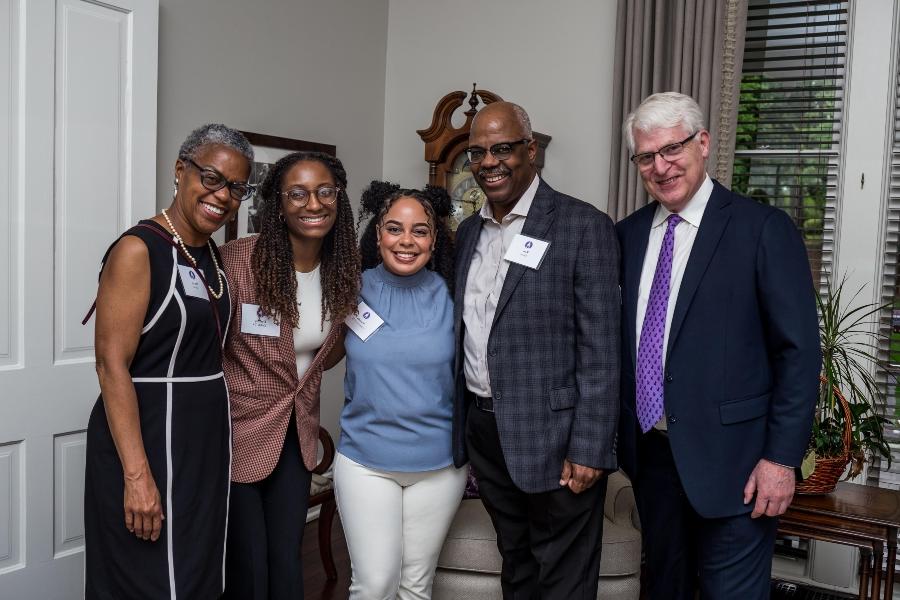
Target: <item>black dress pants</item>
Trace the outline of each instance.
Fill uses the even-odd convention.
[[[603,510],[607,479],[603,477],[587,490],[577,495],[567,488],[532,494],[523,492],[513,483],[506,466],[493,413],[486,412],[471,406],[468,412],[466,431],[467,450],[478,482],[481,497],[496,530],[499,550],[504,561],[500,577],[505,600],[595,600],[597,594],[603,522]]]
[[[641,524],[646,566],[647,599],[652,600],[694,600],[697,589],[702,600],[753,600],[770,598],[771,565],[778,519],[764,516],[751,520],[749,512],[735,516],[711,519],[703,518],[694,511],[683,489],[674,461],[667,434],[652,429],[639,440],[639,457],[638,476],[633,483]]]
[[[280,457],[273,471],[266,479],[252,483],[231,483],[231,490],[226,553],[226,583],[224,600],[303,600],[302,554],[301,547],[306,518],[311,476],[303,463],[294,418],[292,414]]]

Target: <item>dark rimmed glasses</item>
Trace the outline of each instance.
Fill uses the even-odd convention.
[[[525,143],[531,142],[533,140],[525,138],[520,140],[508,142],[503,142],[492,145],[488,150],[476,146],[467,148],[466,153],[468,158],[471,163],[479,163],[483,161],[489,151],[493,157],[500,161],[508,159],[511,155],[515,146]]]
[[[211,192],[216,192],[227,186],[231,198],[240,202],[247,200],[255,194],[255,187],[247,182],[236,182],[230,181],[223,175],[211,167],[203,167],[196,163],[193,159],[187,158],[186,161],[200,172],[200,181],[204,188]]]
[[[635,165],[642,169],[650,168],[655,162],[655,155],[659,155],[668,162],[672,162],[678,158],[684,150],[684,146],[696,136],[700,132],[697,131],[681,141],[666,145],[654,152],[647,152],[633,155],[629,158]]]
[[[341,188],[337,186],[321,186],[313,190],[307,190],[301,187],[293,187],[278,194],[285,197],[294,204],[299,207],[303,207],[307,205],[310,199],[311,195],[315,195],[319,202],[326,205],[331,205],[335,203],[338,197]]]

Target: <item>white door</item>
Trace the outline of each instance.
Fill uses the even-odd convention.
[[[80,324],[95,295],[98,263],[108,244],[132,223],[155,212],[155,173],[158,0],[0,0],[0,305],[0,600],[50,600],[83,598],[83,481],[86,421],[98,393],[93,357],[93,323]]]

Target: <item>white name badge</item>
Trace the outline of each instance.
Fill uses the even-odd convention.
[[[280,325],[275,323],[273,318],[262,311],[259,305],[254,304],[242,303],[241,308],[241,332],[246,334],[276,337],[280,337]]]
[[[345,321],[346,325],[364,342],[384,324],[383,319],[374,312],[364,301],[360,301],[358,305],[358,312],[356,315],[350,314]]]
[[[504,260],[522,265],[537,270],[540,265],[550,244],[550,242],[522,235],[518,233],[514,238],[504,257]]]
[[[193,267],[182,265],[178,265],[179,273],[182,284],[187,296],[199,298],[209,301],[209,297],[205,286],[198,273]]]

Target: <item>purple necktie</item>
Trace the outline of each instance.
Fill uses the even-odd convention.
[[[675,228],[682,219],[678,214],[672,214],[667,218],[668,222],[660,250],[639,341],[636,375],[637,392],[636,407],[642,432],[647,432],[659,421],[663,414],[663,365],[662,358],[673,254]]]

